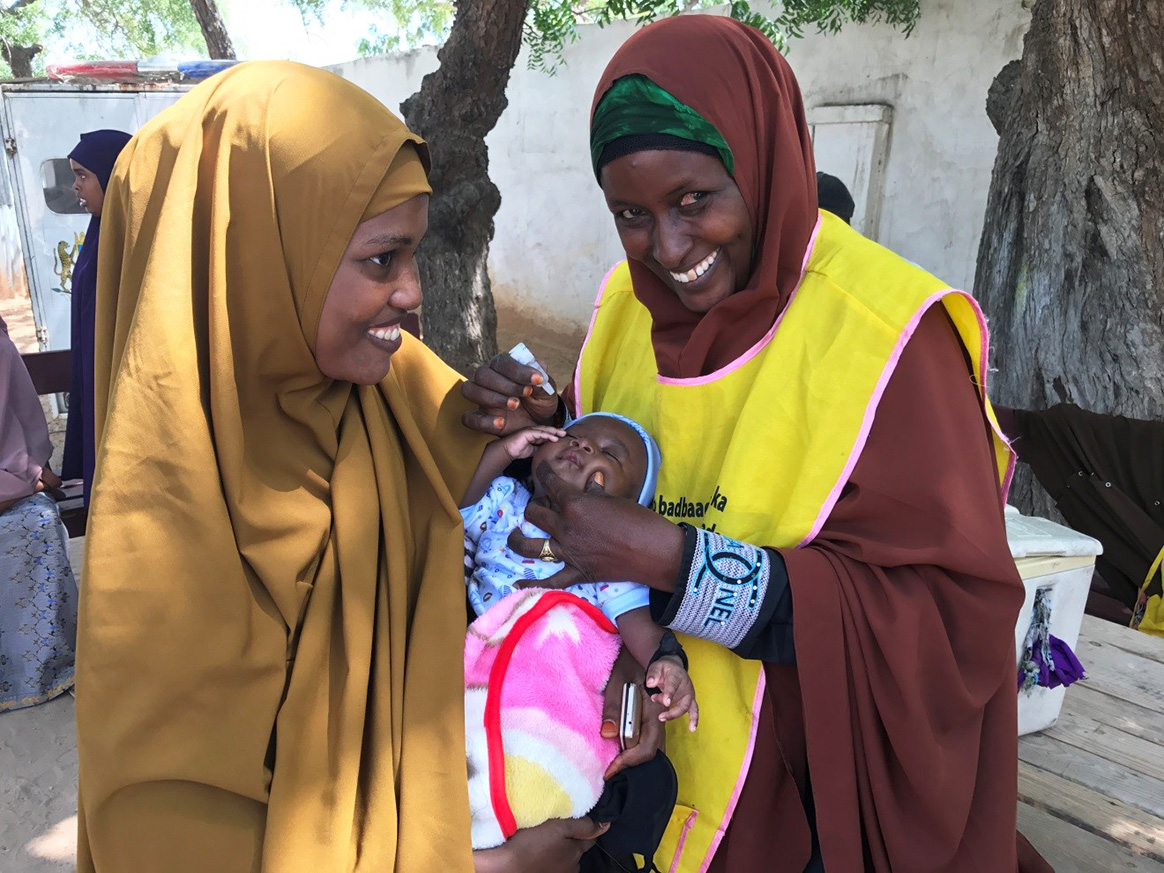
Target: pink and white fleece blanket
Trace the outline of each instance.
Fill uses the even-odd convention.
[[[603,692],[621,644],[616,628],[597,608],[569,592],[526,589],[504,597],[470,625],[465,645],[465,716],[473,847],[477,850],[499,846],[519,829],[535,826],[553,818],[578,818],[593,808],[603,789],[603,772],[619,751],[618,741],[601,738]]]

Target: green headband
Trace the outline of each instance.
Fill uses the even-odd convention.
[[[601,99],[595,111],[591,127],[591,155],[596,177],[601,167],[603,154],[609,145],[626,137],[646,137],[662,135],[698,144],[721,159],[729,173],[734,175],[734,160],[730,149],[724,139],[712,124],[645,76],[636,74],[617,79]]]

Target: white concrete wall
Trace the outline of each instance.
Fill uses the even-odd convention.
[[[894,107],[879,233],[880,241],[960,288],[970,288],[997,139],[984,110],[989,83],[1005,63],[1019,56],[1029,16],[1018,0],[923,0],[921,20],[909,38],[886,26],[850,27],[837,36],[810,35],[794,43],[788,57],[800,80],[807,107],[849,103],[885,103]],[[497,299],[509,305],[538,310],[543,318],[574,323],[587,321],[599,280],[623,253],[590,168],[587,121],[593,89],[607,61],[634,29],[626,24],[587,30],[566,52],[566,62],[553,77],[526,69],[524,52],[508,85],[509,107],[488,139],[492,177],[503,194],[489,263]],[[422,49],[405,55],[358,60],[332,68],[366,88],[393,109],[419,87],[422,76],[436,66],[436,49]]]

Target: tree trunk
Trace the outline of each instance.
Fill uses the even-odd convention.
[[[235,59],[236,55],[231,39],[221,17],[216,0],[190,0],[191,6],[200,26],[211,59]]]
[[[493,219],[500,205],[500,192],[488,177],[488,152],[484,141],[507,105],[506,87],[520,47],[526,10],[525,0],[461,0],[448,39],[438,53],[440,68],[425,77],[419,91],[402,104],[407,124],[429,142],[432,156],[430,179],[434,191],[430,206],[429,229],[418,253],[424,295],[423,317],[425,341],[453,367],[466,375],[496,354],[496,317],[487,270],[488,247],[494,232]]]
[[[1164,124],[1164,4],[1153,0],[1037,0],[1021,60],[1003,71],[992,88],[987,108],[1000,136],[978,259],[975,289],[990,319],[995,374],[990,395],[1004,405],[1033,409],[1068,401],[1093,410],[1149,419],[1164,417],[1164,152],[1159,143]],[[1026,474],[1017,480],[1013,500],[1025,511],[1047,512],[1051,501]]]
[[[32,63],[33,58],[42,51],[42,46],[38,44],[27,46],[13,45],[6,41],[0,41],[0,52],[11,70],[13,79],[33,78]]]

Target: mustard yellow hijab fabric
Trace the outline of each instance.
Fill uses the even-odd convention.
[[[203,83],[143,128],[120,158],[106,196],[98,281],[96,375],[99,455],[83,575],[77,679],[80,798],[79,870],[106,873],[281,871],[471,871],[462,705],[463,590],[461,521],[455,504],[480,456],[481,441],[462,427],[456,375],[409,337],[380,386],[359,387],[325,378],[312,354],[322,303],[353,230],[361,220],[428,190],[420,160],[427,148],[375,99],[335,75],[291,63],[244,64]]]

